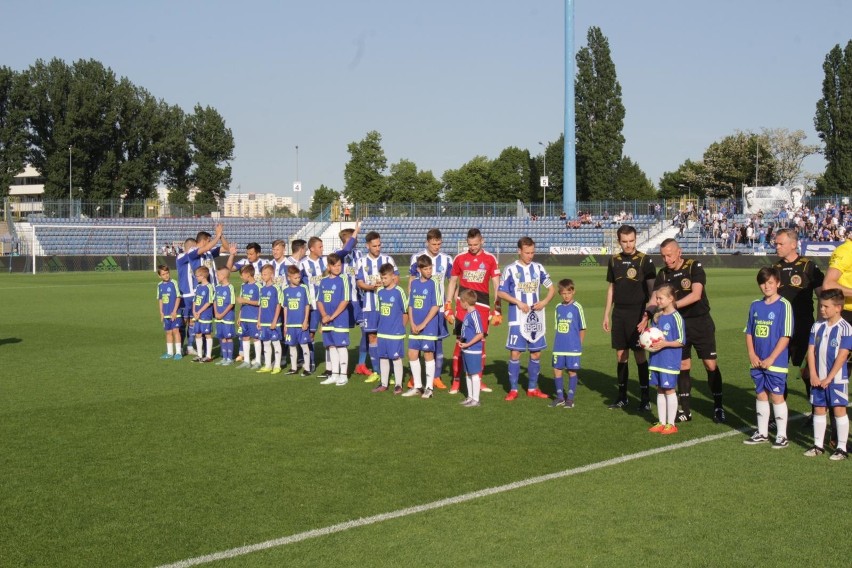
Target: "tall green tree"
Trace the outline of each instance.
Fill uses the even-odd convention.
[[[685,196],[694,193],[698,196],[703,195],[703,189],[709,185],[707,171],[702,161],[697,161],[687,160],[673,172],[664,172],[659,182],[659,190],[658,197],[663,198],[673,198]]]
[[[387,185],[390,202],[435,202],[439,201],[442,185],[434,176],[431,171],[418,171],[416,164],[409,160],[403,159],[390,166],[390,173],[387,179]]]
[[[157,154],[159,162],[159,168],[162,173],[161,182],[170,189],[169,198],[170,203],[184,204],[188,202],[189,191],[194,184],[194,176],[192,172],[193,156],[189,141],[190,122],[182,108],[159,101],[159,130],[162,135],[157,141]]]
[[[344,174],[345,187],[343,193],[347,200],[352,203],[380,203],[390,200],[386,178],[384,174],[387,168],[387,160],[381,144],[381,135],[376,131],[369,131],[362,141],[350,143],[347,148],[350,158],[345,167]]]
[[[193,114],[189,118],[189,141],[193,149],[194,175],[195,184],[199,191],[195,199],[199,203],[215,203],[224,196],[232,181],[230,161],[234,159],[234,141],[231,129],[226,127],[225,122],[220,113],[210,106],[203,107],[196,103]]]
[[[24,103],[25,85],[23,77],[8,67],[0,66],[0,197],[7,195],[14,177],[25,168],[26,160],[27,144],[26,139],[26,114],[23,107]]]
[[[613,198],[620,200],[649,200],[657,198],[657,193],[653,183],[636,163],[627,156],[625,156],[620,160],[616,169],[615,186],[614,185]]]
[[[490,160],[484,156],[477,156],[456,170],[447,170],[442,177],[444,185],[444,200],[450,202],[485,202],[493,200],[491,175],[492,171]]]
[[[817,187],[819,193],[845,193],[852,190],[852,40],[850,40],[842,51],[839,44],[834,46],[826,56],[823,66],[825,75],[822,87],[822,98],[816,103],[815,128],[824,144],[824,153],[827,163],[824,175],[818,180]]]
[[[761,133],[768,143],[770,152],[774,158],[776,166],[776,178],[779,185],[785,186],[806,181],[807,174],[803,171],[803,163],[806,158],[820,152],[820,146],[815,144],[808,144],[804,142],[807,137],[803,130],[790,131],[785,128],[764,128]]]
[[[491,162],[490,185],[491,198],[488,200],[498,202],[520,200],[527,203],[536,195],[536,188],[532,185],[531,166],[532,161],[528,150],[522,150],[516,147],[509,147],[504,149],[496,159]]]
[[[580,49],[576,55],[577,73],[575,84],[577,194],[578,200],[594,200],[608,198],[614,186],[625,140],[622,133],[625,110],[622,100],[621,87],[617,79],[615,66],[611,58],[609,42],[598,27],[590,27],[587,36],[588,45]]]
[[[742,185],[754,185],[756,179],[759,186],[773,185],[778,182],[775,159],[770,150],[769,141],[763,136],[749,132],[738,132],[711,144],[704,153],[703,160],[707,175],[706,184],[702,189],[709,195],[725,197],[738,195]],[[696,193],[694,187],[692,193]]]
[[[327,206],[340,198],[340,193],[321,184],[314,192],[311,202],[309,213],[310,218],[317,218]]]

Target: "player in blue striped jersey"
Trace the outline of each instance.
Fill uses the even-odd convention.
[[[216,365],[230,366],[233,362],[233,351],[235,332],[235,300],[234,287],[229,283],[230,268],[225,267],[218,269],[218,277],[219,283],[215,288],[215,296],[214,313],[216,325],[216,336],[219,340],[220,344],[221,360]]]
[[[575,299],[575,285],[572,279],[563,279],[558,284],[558,288],[562,301],[555,309],[555,332],[553,352],[553,360],[554,380],[556,392],[554,401],[549,406],[554,407],[562,406],[573,409],[578,377],[577,373],[581,366],[582,347],[585,336],[586,325],[583,307]],[[564,390],[563,371],[568,371],[569,383],[567,391]]]
[[[180,331],[183,321],[179,313],[181,298],[177,285],[171,279],[169,266],[161,264],[158,268],[158,275],[162,281],[158,284],[157,296],[160,315],[166,339],[166,351],[160,359],[174,359],[178,360],[182,358],[182,343],[180,335]]]
[[[398,276],[398,270],[392,257],[381,253],[382,242],[380,234],[372,230],[366,235],[365,240],[367,248],[367,254],[360,259],[357,276],[357,285],[361,294],[362,302],[363,332],[367,332],[368,344],[368,352],[374,373],[369,376],[366,382],[375,382],[380,376],[375,372],[379,367],[379,361],[377,335],[379,316],[377,301],[377,291],[383,287],[379,268],[385,264],[391,264]]]
[[[453,257],[441,251],[443,240],[441,230],[434,228],[428,231],[426,237],[426,249],[412,255],[409,267],[409,296],[412,283],[418,280],[419,276],[417,263],[419,258],[424,255],[428,256],[432,263],[432,279],[435,283],[437,292],[441,298],[445,298],[445,284],[449,280],[453,262]],[[443,341],[449,334],[446,320],[441,316],[438,323],[439,329],[439,340],[435,354],[435,370],[434,387],[440,389],[447,389],[441,378],[444,363]],[[409,388],[414,385],[410,381]]]
[[[377,348],[378,352],[381,384],[372,391],[381,392],[388,389],[390,370],[392,364],[395,381],[394,395],[402,394],[404,344],[408,319],[408,299],[403,289],[399,286],[395,266],[389,263],[385,263],[379,269],[380,279],[382,286],[375,294],[375,310],[379,314],[377,328]]]
[[[776,423],[776,438],[772,447],[776,449],[787,447],[787,425],[788,411],[784,396],[788,367],[788,348],[793,326],[792,308],[789,302],[778,294],[780,275],[775,267],[764,267],[758,271],[757,282],[765,298],[751,302],[745,333],[746,343],[756,395],[757,431],[743,443],[752,445],[769,442],[768,431],[770,412],[770,397]]]
[[[438,324],[444,319],[437,314],[443,305],[443,298],[438,291],[437,283],[432,279],[433,264],[430,256],[423,254],[417,261],[420,278],[409,284],[409,310],[410,332],[408,350],[409,364],[412,376],[412,384],[403,396],[412,396],[419,395],[425,398],[431,398],[434,386],[436,359],[435,355],[441,348],[440,328]],[[424,359],[426,380],[425,391],[421,379],[422,369],[420,358],[421,351]]]
[[[239,271],[243,266],[252,265],[255,269],[255,274],[260,274],[262,268],[270,262],[260,257],[261,251],[261,247],[257,242],[253,242],[246,245],[246,258],[235,261],[235,256],[237,252],[237,245],[231,244],[229,248],[229,256],[225,266],[231,271]]]
[[[208,282],[210,270],[205,266],[201,266],[195,271],[197,283],[193,305],[193,317],[192,322],[195,338],[197,356],[192,362],[206,363],[212,361],[212,351],[213,343],[211,334],[213,321],[213,305],[215,293],[214,286]],[[207,356],[204,355],[204,348],[205,344],[207,348]]]
[[[531,331],[522,331],[522,327],[534,324],[535,312],[543,309],[550,302],[556,291],[548,273],[541,264],[533,261],[535,253],[535,242],[529,237],[521,237],[518,242],[518,260],[509,265],[503,272],[497,296],[509,303],[509,326],[506,348],[510,351],[509,372],[510,390],[504,400],[511,401],[517,399],[519,378],[521,351],[529,351],[530,355],[528,366],[529,383],[527,393],[527,397],[548,398],[538,387],[541,352],[547,347],[543,321],[539,329]],[[542,285],[548,290],[544,299],[539,298],[539,290]]]
[[[810,402],[814,408],[813,424],[814,445],[804,453],[809,457],[818,456],[825,452],[823,444],[827,422],[827,408],[832,408],[837,436],[837,447],[830,460],[843,460],[847,458],[847,443],[849,432],[849,419],[847,414],[848,396],[848,369],[846,364],[852,345],[852,327],[842,316],[845,295],[838,289],[822,290],[819,296],[819,307],[820,319],[812,327],[807,355],[811,386]]]
[[[261,368],[262,346],[258,324],[260,297],[260,286],[255,280],[255,271],[253,266],[247,265],[242,268],[240,272],[242,283],[239,297],[237,299],[237,303],[240,307],[237,323],[237,332],[242,345],[242,356],[244,361],[239,365],[238,369],[250,368],[257,371]],[[254,359],[251,358],[251,346],[254,342],[255,355]]]
[[[335,252],[327,257],[328,267],[328,274],[320,283],[317,293],[317,308],[323,330],[322,338],[326,353],[326,368],[328,376],[321,384],[334,384],[338,386],[345,386],[348,382],[348,350],[350,329],[352,325],[349,316],[348,305],[350,301],[350,294],[348,278],[342,276],[342,257]]]
[[[680,372],[682,349],[686,341],[685,327],[682,316],[676,310],[676,289],[671,283],[662,283],[655,288],[654,295],[657,309],[650,326],[659,329],[663,335],[663,339],[653,343],[650,349],[649,372],[650,370],[649,385],[657,387],[657,400],[658,422],[648,429],[651,432],[667,435],[677,433],[678,429],[675,423],[678,409],[678,398],[676,392],[677,383]]]
[[[221,247],[217,245],[221,242],[223,246],[227,246],[227,240],[222,236],[223,226],[219,223],[215,229],[215,235],[211,238],[210,234],[204,231],[199,232],[195,239],[187,239],[184,243],[183,252],[177,256],[176,261],[178,276],[178,287],[181,293],[182,301],[182,313],[186,326],[186,331],[182,328],[181,332],[187,342],[187,351],[190,355],[195,352],[191,345],[194,332],[192,328],[192,313],[196,284],[195,271],[202,265],[207,266],[208,271],[216,270],[214,260],[220,253]]]

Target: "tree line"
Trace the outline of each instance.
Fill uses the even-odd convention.
[[[21,73],[0,65],[0,193],[6,194],[14,176],[28,164],[40,171],[45,180],[45,199],[68,198],[69,180],[77,198],[98,200],[115,198],[140,199],[155,196],[157,184],[171,188],[170,202],[186,204],[191,189],[197,188],[196,203],[217,203],[232,183],[230,161],[234,159],[234,136],[217,109],[197,103],[191,113],[160,99],[95,60],[79,60],[71,64],[55,58],[46,62],[40,59]]]

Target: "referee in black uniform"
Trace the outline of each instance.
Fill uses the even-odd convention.
[[[686,335],[686,342],[683,347],[680,373],[678,379],[678,394],[682,411],[678,413],[677,421],[691,421],[691,352],[693,345],[698,356],[702,361],[707,372],[709,388],[714,400],[714,422],[719,423],[724,422],[726,418],[722,403],[722,378],[717,363],[715,332],[715,325],[710,313],[710,307],[705,290],[706,284],[706,275],[701,263],[694,260],[682,258],[682,251],[676,239],[670,238],[663,241],[660,249],[665,265],[657,274],[655,285],[665,282],[672,284],[676,291],[676,307],[683,318]]]
[[[610,257],[606,278],[609,283],[603,320],[603,330],[611,333],[611,343],[617,354],[617,372],[618,398],[613,404],[609,405],[609,409],[624,409],[628,404],[627,393],[629,349],[633,351],[638,370],[640,389],[640,411],[650,411],[648,383],[649,383],[649,369],[645,351],[638,344],[638,327],[643,318],[650,298],[655,276],[655,269],[652,259],[645,254],[636,250],[636,229],[629,225],[621,225],[617,231],[617,236],[622,252]],[[610,312],[613,320],[610,325]]]
[[[778,293],[791,303],[794,319],[793,333],[789,345],[789,361],[800,370],[809,400],[811,389],[808,367],[801,368],[806,359],[810,332],[815,320],[813,297],[820,292],[825,277],[821,270],[812,260],[798,254],[798,236],[795,230],[786,228],[778,231],[775,236],[776,253],[780,258],[773,266],[779,270],[781,278]]]

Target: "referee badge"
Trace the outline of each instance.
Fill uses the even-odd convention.
[[[691,287],[691,282],[689,278],[683,278],[680,283],[680,285],[683,290],[690,289]]]
[[[802,282],[802,278],[800,275],[796,274],[791,276],[790,284],[797,287],[801,286]]]
[[[627,271],[627,277],[631,279],[635,278],[637,274],[637,270],[633,267],[631,266]]]
[[[545,330],[545,314],[544,310],[530,310],[521,323],[520,328],[521,335],[529,342],[534,342],[544,334]]]

